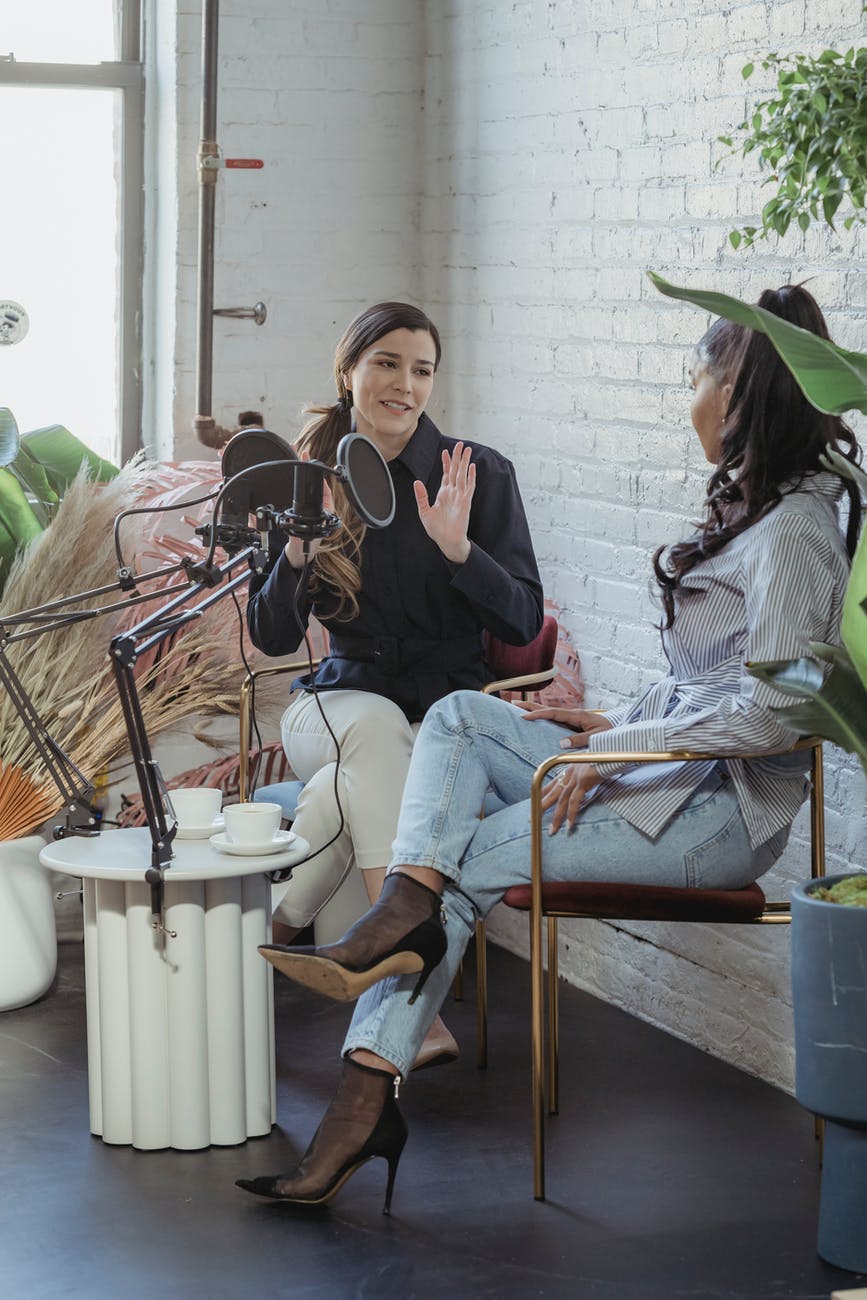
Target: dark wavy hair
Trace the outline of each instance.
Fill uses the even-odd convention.
[[[663,545],[653,555],[653,567],[664,610],[663,630],[672,627],[675,617],[675,599],[684,576],[766,515],[809,476],[822,471],[820,456],[830,446],[856,464],[861,456],[854,432],[841,418],[820,412],[809,403],[767,336],[719,318],[698,343],[695,355],[719,384],[731,383],[732,391],[721,433],[720,459],[707,484],[704,519],[696,524],[698,535],[669,547]],[[801,285],[788,285],[762,293],[758,306],[826,340],[830,337],[822,312],[812,295]],[[857,484],[846,478],[849,507],[846,542],[850,557],[854,554],[863,513]]]
[[[306,407],[305,414],[311,417],[302,430],[297,443],[297,451],[307,450],[312,458],[334,464],[338,443],[351,429],[351,396],[345,386],[344,375],[353,369],[364,352],[385,335],[397,329],[428,332],[433,340],[435,352],[434,372],[438,368],[441,357],[441,341],[436,327],[425,313],[412,305],[395,302],[385,302],[371,306],[357,316],[347,327],[337,345],[334,358],[334,378],[339,400],[335,404]],[[311,592],[327,591],[336,603],[332,617],[350,619],[358,613],[358,595],[361,585],[359,557],[366,526],[353,509],[343,488],[332,479],[336,512],[342,522],[338,531],[319,548],[312,565]]]

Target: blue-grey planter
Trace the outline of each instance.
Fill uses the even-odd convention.
[[[867,909],[825,902],[812,895],[817,884],[831,885],[845,876],[836,876],[795,888],[792,900],[792,979],[796,1059],[796,1095],[802,1106],[826,1119],[825,1143],[819,1216],[818,1253],[829,1262],[856,1272],[867,1272]]]

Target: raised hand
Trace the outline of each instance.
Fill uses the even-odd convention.
[[[471,505],[476,483],[476,467],[471,462],[471,449],[458,442],[455,446],[453,456],[445,449],[442,454],[443,478],[434,503],[430,504],[426,487],[421,481],[414,481],[414,489],[420,520],[427,534],[436,544],[447,559],[455,563],[464,563],[468,557],[471,548],[467,533]]]

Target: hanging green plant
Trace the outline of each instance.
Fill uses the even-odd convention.
[[[759,66],[777,71],[777,94],[758,103],[751,115],[736,127],[746,135],[737,144],[733,136],[717,137],[735,153],[758,153],[760,167],[771,172],[765,184],[777,184],[777,192],[762,209],[761,224],[730,231],[729,238],[733,248],[748,247],[773,232],[783,237],[793,221],[804,231],[817,219],[832,226],[841,203],[848,197],[852,210],[843,221],[845,228],[867,221],[865,194],[867,187],[867,48],[851,48],[842,54],[829,48],[817,56],[769,54]],[[756,65],[749,62],[741,71],[745,81],[753,75]]]

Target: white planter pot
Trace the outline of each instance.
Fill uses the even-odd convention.
[[[0,1011],[26,1006],[41,997],[51,985],[56,971],[57,951],[54,907],[49,873],[39,865],[38,856],[45,843],[41,836],[34,835],[17,839],[0,841]]]

